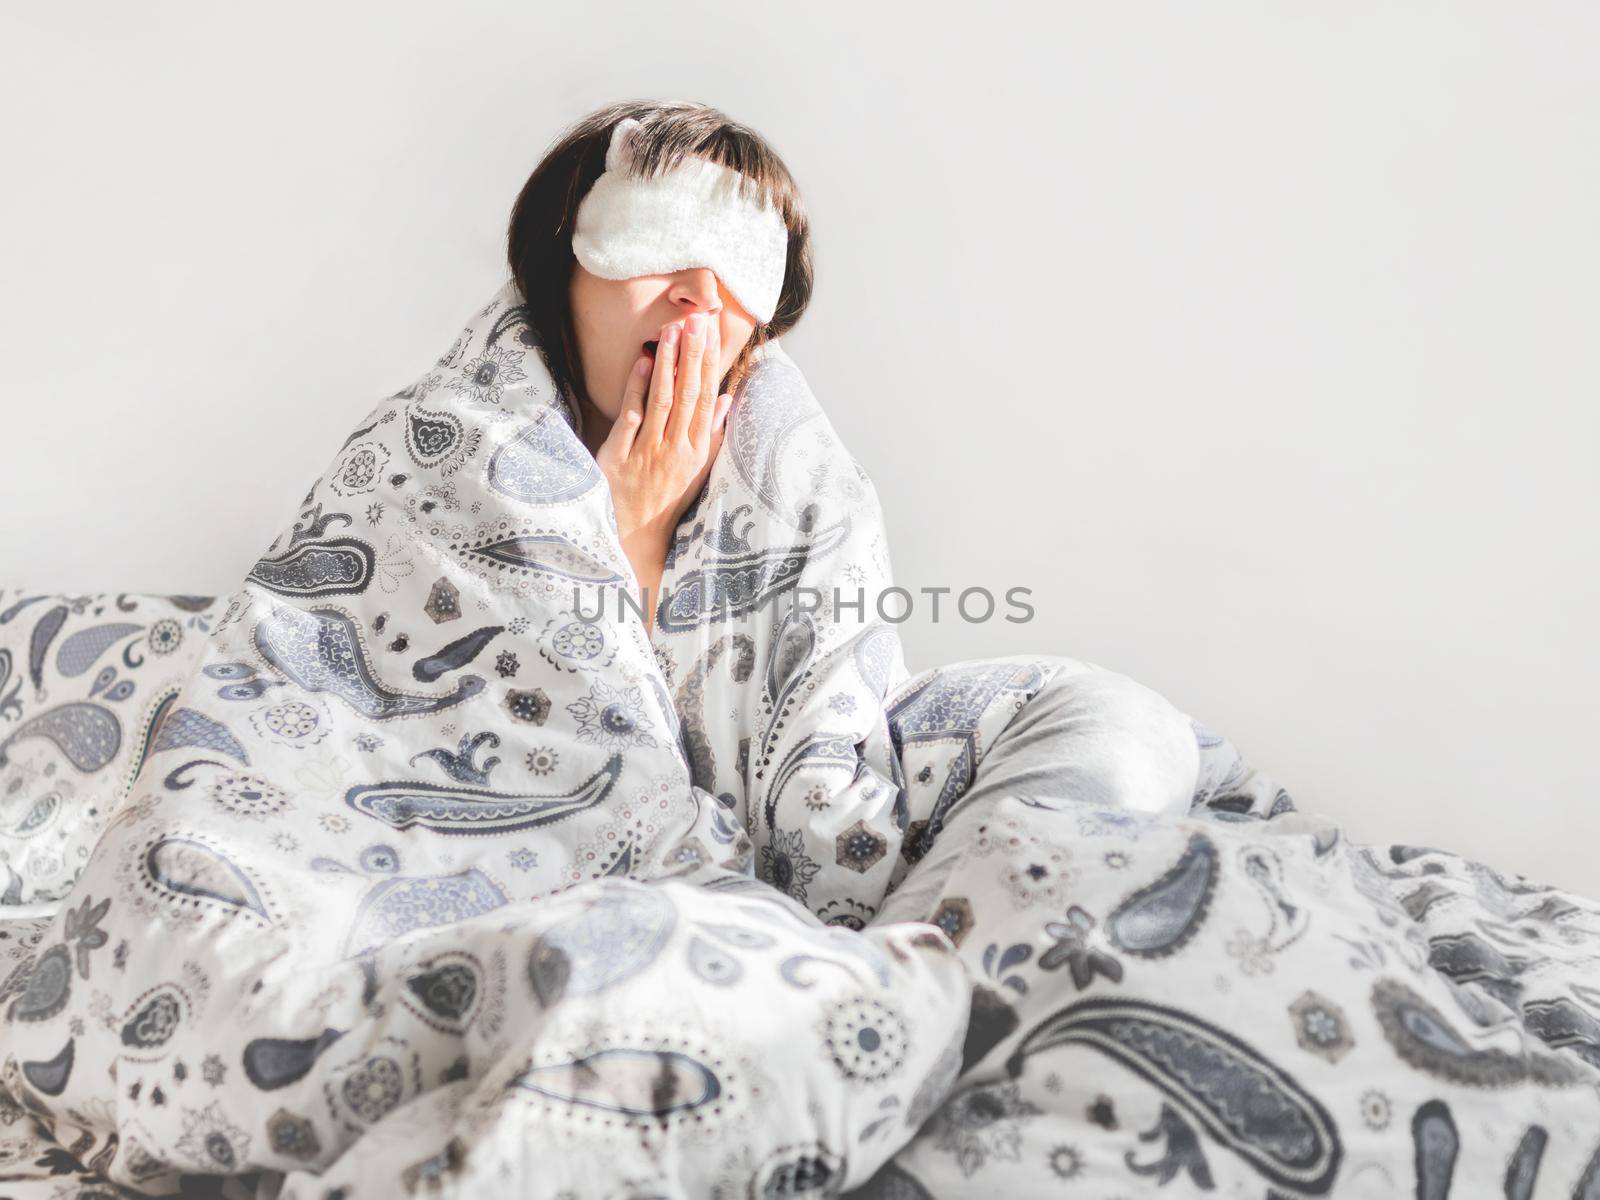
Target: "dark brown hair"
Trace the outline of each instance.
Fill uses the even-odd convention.
[[[506,242],[511,275],[527,305],[529,318],[554,381],[570,398],[587,398],[569,302],[569,289],[574,264],[572,238],[577,208],[603,170],[612,130],[621,120],[633,116],[644,125],[633,144],[638,148],[634,169],[641,178],[669,171],[690,154],[707,158],[745,176],[745,195],[779,210],[788,232],[785,276],[772,321],[757,326],[724,380],[724,391],[737,389],[758,346],[793,329],[810,301],[813,284],[812,253],[808,218],[797,186],[779,155],[761,136],[708,105],[684,101],[637,100],[614,103],[590,113],[569,127],[548,151],[523,186],[512,211]]]

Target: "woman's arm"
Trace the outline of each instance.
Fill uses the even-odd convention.
[[[595,457],[610,485],[622,547],[634,571],[649,609],[653,613],[668,547],[680,519],[704,484],[721,443],[731,395],[718,395],[720,352],[718,321],[699,313],[663,326],[652,371],[650,355],[641,354],[629,378],[621,411]]]

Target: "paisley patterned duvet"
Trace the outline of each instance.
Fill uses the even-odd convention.
[[[1425,847],[1356,845],[1242,760],[1229,741],[1112,675],[1054,655],[1000,657],[911,674],[877,601],[893,583],[878,499],[781,346],[768,345],[735,403],[723,452],[672,546],[651,636],[619,598],[634,585],[601,479],[508,285],[415,384],[379,403],[346,439],[287,525],[229,598],[0,596],[0,1193],[13,1196],[514,1196],[1417,1195],[1600,1196],[1600,905]],[[1006,771],[1048,769],[1068,748],[1010,737],[1046,700],[1079,704],[1089,751],[1050,789],[1008,787]]]

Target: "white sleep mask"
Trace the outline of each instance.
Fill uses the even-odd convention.
[[[688,156],[672,170],[647,179],[625,173],[630,139],[643,123],[629,116],[614,127],[608,148],[605,169],[578,207],[572,244],[575,257],[590,273],[613,281],[642,275],[665,274],[691,267],[709,267],[744,309],[764,325],[772,319],[784,280],[788,235],[781,214],[773,206],[760,204],[740,192],[741,174],[700,156]]]

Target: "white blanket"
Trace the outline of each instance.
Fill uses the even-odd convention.
[[[66,1158],[9,1153],[17,1178],[107,1179],[159,1196],[190,1175],[231,1176],[266,1195],[825,1196],[861,1185],[877,1195],[1039,1194],[1068,1182],[1127,1193],[1170,1183],[1283,1194],[1445,1194],[1454,1174],[1516,1171],[1569,1195],[1583,1177],[1600,1189],[1595,905],[1431,851],[1356,848],[1243,763],[1229,744],[1122,677],[1056,656],[994,658],[908,676],[894,625],[874,617],[892,573],[876,496],[781,346],[769,345],[737,398],[707,489],[683,520],[663,577],[655,643],[619,599],[634,588],[602,478],[546,372],[508,285],[426,374],[364,418],[214,624],[152,737],[138,778],[56,915],[28,932],[28,952],[0,989],[0,1120],[29,1111]],[[1018,788],[1035,765],[1053,785]]]

